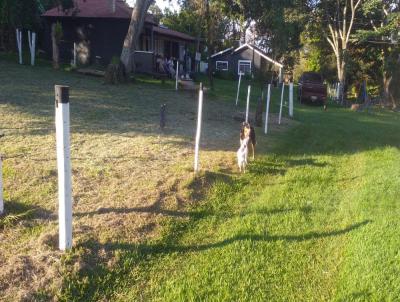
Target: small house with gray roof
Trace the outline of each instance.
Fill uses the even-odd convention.
[[[269,57],[264,51],[253,45],[246,43],[237,48],[231,47],[211,55],[211,64],[210,68],[214,71],[231,73],[237,76],[240,74],[244,74],[253,75],[257,73],[266,75],[269,74],[274,74],[278,77],[280,82],[283,80],[283,73],[284,65]]]

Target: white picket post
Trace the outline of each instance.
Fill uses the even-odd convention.
[[[32,51],[31,64],[33,67],[35,63],[35,59],[36,45],[36,34],[37,33],[33,32],[32,37],[33,42],[32,45],[33,43]]]
[[[178,86],[179,70],[179,61],[177,61],[176,68],[176,82],[175,89],[176,91],[178,90]]]
[[[74,42],[74,47],[73,60],[73,64],[75,68],[76,66],[76,61],[77,53],[77,49],[76,42]]]
[[[30,52],[31,58],[31,66],[34,66],[35,60],[35,56],[36,38],[36,34],[37,33],[28,31],[28,39]]]
[[[4,207],[3,192],[3,188],[2,171],[2,157],[0,153],[0,215],[4,213]]]
[[[278,122],[279,126],[281,124],[282,110],[283,106],[284,90],[285,85],[282,81],[282,87],[281,100],[280,107],[279,118]]]
[[[246,115],[245,120],[247,124],[248,122],[249,111],[250,97],[251,91],[251,87],[249,84],[248,89],[247,98],[246,111]]]
[[[289,85],[289,115],[292,119],[293,117],[293,83],[292,81]]]
[[[336,99],[339,100],[340,98],[340,82],[338,82],[336,88]]]
[[[19,56],[19,64],[20,64],[24,63],[22,61],[22,31],[21,31],[18,29],[16,29],[16,33],[17,45]]]
[[[197,128],[195,142],[195,153],[194,168],[194,172],[198,174],[199,168],[199,149],[201,133],[202,116],[203,98],[203,85],[204,84],[200,83],[199,97],[198,104],[198,113]]]
[[[20,64],[23,64],[22,51],[22,30],[19,31],[19,35],[20,51]]]
[[[239,73],[239,78],[237,90],[236,103],[236,107],[238,104],[240,89],[241,81],[242,73]]]
[[[265,134],[267,134],[268,130],[268,122],[269,112],[270,100],[271,88],[271,84],[268,84],[267,101],[266,107],[265,124]]]
[[[56,133],[57,155],[58,179],[59,221],[59,246],[60,250],[70,249],[72,246],[72,199],[71,176],[70,149],[70,132],[69,109],[69,87],[67,86],[55,85],[56,111]]]

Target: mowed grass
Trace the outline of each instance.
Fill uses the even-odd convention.
[[[399,203],[400,189],[399,114],[377,110],[370,114],[352,112],[331,105],[326,113],[319,107],[296,106],[295,121],[288,130],[274,125],[266,138],[258,129],[257,156],[246,175],[238,175],[234,166],[238,127],[232,116],[237,111],[229,101],[236,92],[235,82],[216,81],[216,90],[205,104],[202,156],[202,173],[194,180],[191,173],[196,104],[196,95],[188,93],[175,93],[171,82],[163,86],[145,79],[134,85],[112,87],[102,85],[99,80],[42,68],[22,67],[2,62],[0,98],[1,126],[6,136],[0,139],[1,153],[19,156],[4,161],[6,208],[10,213],[26,213],[19,222],[11,222],[1,230],[0,283],[8,300],[27,297],[33,300],[50,300],[55,296],[62,301],[395,301],[400,297],[400,272]],[[54,152],[53,83],[71,84],[72,154],[74,190],[74,250],[63,255],[57,252],[56,191],[56,176]],[[158,130],[158,108],[165,101],[168,107],[169,117],[165,133]],[[277,111],[279,89],[274,92],[273,111]],[[251,98],[254,104],[259,91]]]
[[[114,86],[104,85],[102,80],[64,71],[54,71],[45,63],[35,66],[20,66],[1,55],[0,73],[0,152],[3,156],[5,215],[0,218],[0,278],[1,298],[7,301],[30,300],[48,300],[56,296],[61,300],[69,300],[69,295],[76,287],[79,292],[74,299],[97,299],[111,295],[120,284],[114,276],[119,272],[126,273],[120,268],[121,250],[112,250],[106,247],[108,243],[116,241],[128,244],[139,244],[154,237],[159,237],[166,217],[187,218],[181,212],[191,203],[201,199],[209,184],[193,186],[193,144],[196,124],[197,106],[197,92],[174,91],[174,81],[168,81],[164,84],[147,77],[138,76],[133,84]],[[57,197],[57,181],[54,115],[54,84],[70,85],[72,175],[74,208],[74,250],[62,255],[58,250]],[[222,102],[206,93],[204,107],[200,169],[217,173],[236,173],[235,159],[240,123],[231,118],[239,111],[243,111],[244,104],[237,108],[230,102]],[[164,102],[167,106],[166,127],[162,132],[159,127],[159,108]]]
[[[240,178],[219,175],[218,179],[204,202],[188,211],[189,220],[184,222],[171,219],[160,238],[139,246],[133,245],[115,244],[114,248],[126,250],[126,259],[138,261],[140,269],[131,271],[125,279],[126,285],[114,295],[114,300],[169,301],[397,301],[400,297],[400,269],[399,206],[400,186],[399,117],[397,113],[375,111],[374,114],[355,113],[332,107],[326,113],[311,107],[300,107],[295,111],[300,124],[283,134],[278,132],[277,143],[265,154],[259,154],[257,160],[250,165],[250,173]]]

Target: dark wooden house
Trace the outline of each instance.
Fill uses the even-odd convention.
[[[248,44],[244,44],[237,48],[232,47],[211,55],[211,67],[214,71],[227,72],[232,73],[237,76],[241,73],[244,74],[250,74],[254,75],[255,73],[266,74],[274,73],[279,77],[279,81],[282,81],[284,66],[280,63],[267,56],[267,54],[255,46]]]
[[[65,11],[58,7],[46,11],[42,16],[45,25],[42,41],[42,48],[50,58],[52,53],[51,25],[56,22],[60,22],[62,26],[63,36],[60,46],[60,59],[65,62],[71,62],[74,56],[74,45],[75,43],[76,55],[78,64],[91,64],[97,62],[103,65],[108,64],[113,57],[119,57],[121,53],[123,42],[129,26],[132,10],[123,0],[76,0],[74,8]],[[148,72],[154,72],[156,65],[156,57],[161,56],[165,58],[173,57],[182,62],[188,58],[188,45],[195,42],[194,38],[184,33],[178,32],[159,25],[154,19],[152,15],[146,15],[144,26],[140,39],[140,48],[135,53],[135,59],[137,71]]]

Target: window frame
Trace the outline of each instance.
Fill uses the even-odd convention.
[[[228,71],[229,69],[229,61],[219,61],[217,60],[215,64],[216,64],[215,67],[217,71]],[[218,64],[219,63],[226,63],[226,69],[219,69],[217,68]]]
[[[250,60],[238,60],[238,74],[242,73],[240,71],[241,62],[242,63],[249,63],[250,65],[250,70],[249,74],[253,73],[252,72],[252,61]],[[244,71],[243,74],[246,74]]]

